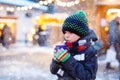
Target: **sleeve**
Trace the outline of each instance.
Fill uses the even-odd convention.
[[[58,71],[60,67],[60,64],[54,60],[52,58],[52,61],[50,65],[50,72],[53,74],[57,74]]]
[[[85,59],[84,63],[81,63],[73,58],[74,57],[70,57],[69,60],[63,63],[62,64],[67,72],[74,78],[77,78],[81,80],[91,80],[96,78],[97,66],[98,68],[97,60],[97,56],[96,55],[97,51],[93,50],[95,51],[91,51],[90,54],[89,53],[86,57],[86,61]]]

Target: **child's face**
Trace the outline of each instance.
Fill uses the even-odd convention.
[[[66,41],[74,42],[78,40],[80,37],[81,36],[79,36],[74,33],[67,31],[65,31],[64,37]]]

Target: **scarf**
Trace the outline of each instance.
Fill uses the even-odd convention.
[[[79,53],[80,53],[80,52],[85,50],[86,49],[90,46],[90,42],[88,42],[85,40],[79,40],[75,42],[74,43],[66,41],[66,43],[65,43],[68,48],[69,48],[71,53],[76,53],[74,54]]]

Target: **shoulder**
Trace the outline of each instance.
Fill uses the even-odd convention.
[[[98,39],[95,32],[94,31],[90,29],[88,35],[82,39],[85,39],[89,41],[90,40],[95,41],[99,40]]]
[[[86,58],[96,57],[98,52],[94,47],[95,46],[89,46],[91,47],[87,48],[85,52]]]
[[[94,47],[93,45],[89,45],[91,46],[89,47],[85,50],[86,54],[92,53],[97,51]]]
[[[116,20],[112,20],[109,24],[111,25],[109,26],[115,25],[117,23]]]

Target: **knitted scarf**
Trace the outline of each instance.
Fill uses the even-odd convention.
[[[65,43],[68,48],[69,48],[71,53],[76,53],[74,54],[79,53],[82,51],[83,51],[90,46],[91,42],[90,44],[90,40],[89,42],[85,42],[85,40],[81,43],[83,44],[79,43],[82,41],[80,40],[77,41],[73,43],[71,42],[66,41],[68,42]]]

